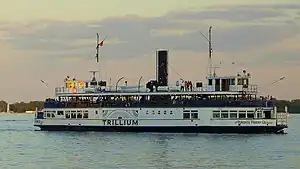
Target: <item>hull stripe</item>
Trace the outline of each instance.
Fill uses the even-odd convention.
[[[172,133],[239,133],[248,134],[253,133],[251,134],[268,133],[282,133],[284,128],[286,128],[286,126],[190,126],[162,127],[130,126],[80,126],[60,125],[36,125],[34,126],[40,127],[41,130],[48,131],[90,131],[113,132],[145,132]]]

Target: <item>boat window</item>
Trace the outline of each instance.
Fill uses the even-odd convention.
[[[76,113],[71,113],[71,118],[76,118]]]
[[[53,119],[55,116],[55,114],[54,113],[51,114],[52,116]]]
[[[231,85],[235,85],[235,79],[231,79],[230,85],[231,83]]]
[[[228,113],[221,113],[221,118],[228,118]]]
[[[38,112],[37,115],[37,119],[43,119],[44,117],[44,113],[42,112]]]
[[[237,118],[237,113],[230,113],[230,118],[235,119]]]
[[[70,114],[68,113],[66,113],[65,116],[65,118],[70,118]]]
[[[247,85],[249,84],[249,82],[248,78],[246,79],[244,79],[244,84]]]
[[[212,85],[212,79],[209,79],[208,82],[209,84],[207,85]]]
[[[241,78],[239,78],[238,81],[238,85],[242,85],[243,82]]]
[[[198,119],[198,113],[191,113],[191,118],[196,119]]]
[[[247,118],[254,118],[254,113],[247,113]]]
[[[257,118],[260,118],[258,119],[262,118],[262,113],[258,112],[260,113],[257,113]]]
[[[64,115],[64,112],[62,111],[57,111],[57,115]]]
[[[189,119],[190,117],[190,113],[183,113],[183,119]]]
[[[263,112],[265,115],[265,119],[271,119],[271,111],[265,111]]]
[[[47,113],[47,117],[51,117],[50,113]]]
[[[88,113],[84,113],[83,118],[88,118]]]
[[[239,118],[246,118],[246,113],[239,113]]]
[[[98,114],[98,111],[96,109],[95,114]]]
[[[77,113],[77,118],[82,118],[82,114],[81,113]]]
[[[220,113],[213,113],[213,118],[220,118]]]

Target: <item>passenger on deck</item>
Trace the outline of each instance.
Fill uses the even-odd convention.
[[[182,80],[183,81],[179,82],[180,87],[180,91],[184,91],[184,81]]]
[[[193,91],[193,86],[191,81],[189,81],[190,85],[190,91]]]

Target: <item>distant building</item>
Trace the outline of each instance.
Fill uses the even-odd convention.
[[[7,103],[7,113],[11,112],[10,111],[10,105],[11,104]]]

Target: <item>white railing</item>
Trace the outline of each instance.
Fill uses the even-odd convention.
[[[63,87],[59,87],[55,88],[55,94],[76,93],[92,93],[104,91],[109,92],[129,92],[127,93],[134,92],[147,92],[150,90],[142,86],[114,86],[110,86],[102,87],[98,86],[96,87],[82,88],[78,87],[70,88]],[[213,86],[205,85],[201,87],[199,87],[193,86],[193,88],[188,90],[187,89],[181,90],[181,86],[172,85],[174,86],[162,86],[158,87],[158,91],[161,92],[192,92],[190,91],[196,92],[194,91],[201,92],[211,92],[215,91],[222,92],[222,86],[218,89]],[[242,92],[242,91],[250,93],[257,93],[257,85],[250,85],[246,88],[241,85],[231,85],[227,91],[225,89],[225,92]]]
[[[288,113],[284,112],[279,112],[281,113],[277,113],[276,118],[276,124],[279,125],[283,126],[287,126],[287,123]]]

